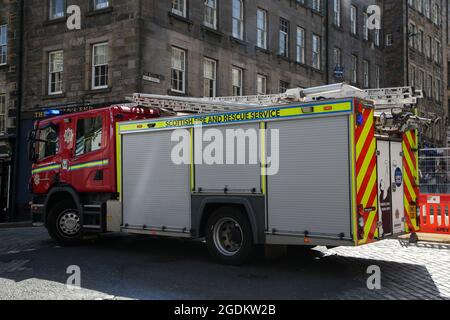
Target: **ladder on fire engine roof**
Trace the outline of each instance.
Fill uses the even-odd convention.
[[[283,94],[265,95],[206,98],[195,98],[135,93],[129,100],[143,107],[150,107],[182,113],[208,113],[234,111],[259,108],[287,104],[291,104],[297,102],[309,102],[320,101],[329,99],[350,98],[359,98],[374,101],[376,109],[400,108],[417,104],[417,99],[423,97],[422,91],[418,91],[414,90],[410,87],[405,87],[362,90],[344,83],[340,83],[304,89],[300,88],[289,89]]]

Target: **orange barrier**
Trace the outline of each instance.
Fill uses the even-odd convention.
[[[421,232],[428,233],[446,234],[450,234],[450,220],[449,216],[450,210],[450,195],[429,194],[427,195],[420,195],[419,199],[420,213],[420,228]]]

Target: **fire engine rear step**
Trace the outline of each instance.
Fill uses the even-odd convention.
[[[96,203],[90,204],[83,205],[82,226],[82,230],[87,233],[101,233],[105,232],[106,228],[106,222],[105,218],[106,214],[105,205],[100,203]]]

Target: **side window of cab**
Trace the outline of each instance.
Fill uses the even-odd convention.
[[[103,149],[103,116],[98,116],[96,117],[86,118],[82,119],[78,119],[77,124],[75,155],[77,157],[97,151]]]
[[[60,148],[59,129],[59,125],[54,124],[50,124],[39,129],[38,134],[36,145],[37,149],[37,160],[41,161],[56,155],[59,152]]]

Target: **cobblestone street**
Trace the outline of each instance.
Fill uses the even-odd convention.
[[[154,239],[142,237],[115,235],[104,236],[93,244],[75,248],[58,248],[41,227],[20,229],[0,229],[0,299],[189,299],[386,299],[450,299],[450,250],[413,247],[402,247],[398,241],[390,240],[358,248],[337,248],[330,250],[319,248],[309,251],[299,250],[282,259],[256,262],[251,265],[238,268],[213,264],[209,259],[204,243]],[[66,286],[67,266],[79,265],[82,273],[81,290],[69,290]],[[381,268],[382,290],[368,291],[366,284],[368,277],[367,268],[374,264]]]

